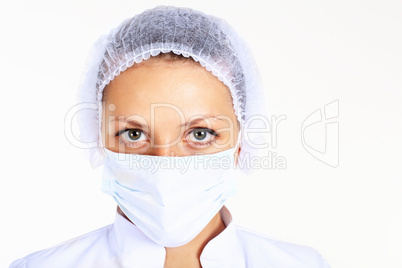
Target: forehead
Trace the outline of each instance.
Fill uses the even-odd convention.
[[[173,109],[167,109],[159,116],[165,116],[172,115],[178,109],[183,113],[186,118],[198,115],[228,116],[234,119],[236,118],[229,89],[211,73],[197,63],[189,60],[181,61],[147,60],[128,69],[115,78],[105,89],[104,94],[104,104],[108,105],[113,104],[115,108],[112,113],[116,115],[129,116],[133,114],[139,114],[145,117],[149,117],[151,112],[151,106],[157,104],[165,104]]]

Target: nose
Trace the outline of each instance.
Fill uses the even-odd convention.
[[[155,135],[155,136],[154,140],[151,140],[151,145],[150,149],[148,153],[149,155],[160,156],[183,156],[184,154],[180,147],[180,141],[177,136],[171,135]]]
[[[181,154],[181,153],[174,149],[170,147],[166,148],[152,148],[149,152],[148,154],[150,155],[159,156],[180,156]]]

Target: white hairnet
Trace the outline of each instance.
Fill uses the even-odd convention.
[[[137,63],[162,53],[172,52],[185,57],[190,57],[208,70],[228,87],[232,95],[234,111],[242,127],[241,151],[239,157],[239,161],[247,155],[252,158],[259,155],[263,149],[257,149],[255,144],[259,145],[266,142],[267,132],[254,133],[256,128],[270,128],[259,118],[253,121],[252,116],[263,116],[267,119],[264,102],[265,98],[259,75],[248,46],[225,20],[188,8],[168,6],[157,6],[125,20],[118,26],[105,35],[101,36],[94,45],[88,59],[87,68],[85,72],[78,96],[79,102],[95,104],[96,109],[86,109],[79,112],[77,117],[80,130],[80,142],[96,142],[96,146],[89,147],[89,156],[92,167],[102,166],[105,157],[102,148],[101,128],[102,114],[102,97],[105,86],[123,71]],[[253,168],[246,164],[239,168],[246,172]]]

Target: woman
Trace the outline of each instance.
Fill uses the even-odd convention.
[[[274,240],[234,224],[224,201],[234,193],[234,178],[238,170],[249,172],[252,168],[246,160],[256,156],[264,144],[264,135],[258,133],[250,139],[248,123],[264,115],[263,95],[257,73],[245,44],[225,21],[191,9],[166,6],[159,6],[126,20],[109,34],[101,37],[95,46],[80,94],[80,103],[96,103],[96,110],[85,109],[80,115],[81,137],[83,141],[99,140],[96,146],[88,151],[93,166],[103,165],[103,190],[112,196],[118,205],[115,222],[111,225],[45,250],[34,253],[13,263],[10,267],[86,267],[163,267],[167,268],[232,267],[329,267],[321,256],[313,249]]]

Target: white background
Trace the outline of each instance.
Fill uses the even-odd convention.
[[[81,150],[71,145],[64,136],[64,119],[67,112],[75,103],[75,94],[89,48],[99,35],[107,32],[126,18],[159,4],[167,4],[189,6],[224,18],[236,27],[252,48],[263,76],[270,113],[274,115],[286,115],[287,119],[279,123],[276,153],[286,158],[287,166],[285,170],[265,170],[253,177],[242,178],[239,182],[238,196],[229,202],[228,206],[238,224],[287,241],[310,246],[316,249],[336,268],[402,267],[402,174],[401,170],[402,134],[402,52],[402,5],[400,1],[264,1],[85,1],[25,1],[4,2],[0,11],[1,43],[1,125],[0,248],[0,267],[7,267],[13,260],[111,223],[114,219],[115,205],[112,199],[100,191],[99,180],[100,170],[91,170]],[[301,145],[301,124],[312,112],[335,100],[339,100],[339,167],[333,168],[312,157]]]

